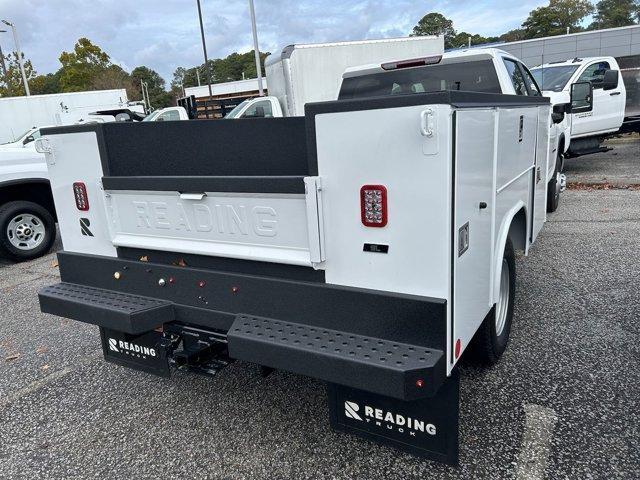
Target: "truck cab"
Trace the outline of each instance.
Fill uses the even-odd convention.
[[[531,72],[519,59],[501,50],[488,48],[486,49],[469,49],[447,52],[440,56],[400,60],[392,62],[365,65],[348,68],[344,74],[339,96],[340,100],[403,94],[456,90],[485,93],[499,93],[524,97],[540,97],[544,95]],[[559,112],[549,120],[549,151],[548,176],[549,180],[547,209],[550,213],[556,210],[565,180],[562,171],[563,154],[567,151],[570,143],[570,132],[563,114],[564,108],[555,108]],[[571,101],[568,93],[566,102]]]
[[[245,100],[238,105],[223,118],[228,119],[253,118],[265,118],[280,117],[284,116],[282,109],[278,100],[275,96],[260,96]]]
[[[626,98],[626,91],[615,57],[599,57],[575,58],[564,61],[548,63],[533,68],[531,72],[542,89],[544,95],[549,97],[553,104],[568,103],[572,86],[578,83],[587,82],[591,84],[593,90],[592,101],[593,106],[591,111],[576,113],[567,116],[565,126],[571,133],[573,144],[568,153],[573,156],[600,151],[600,144],[606,135],[617,132],[623,123]]]

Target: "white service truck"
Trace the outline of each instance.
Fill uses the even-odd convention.
[[[548,177],[556,161],[550,142],[550,125],[563,119],[527,79],[525,66],[489,55],[456,65],[465,71],[448,90],[450,65],[429,57],[349,70],[336,101],[306,104],[304,116],[225,122],[114,123],[47,129],[36,147],[46,155],[65,250],[58,254],[61,282],[39,291],[41,311],[99,326],[106,361],[168,377],[174,368],[212,374],[236,359],[258,364],[266,371],[281,369],[327,381],[332,427],[453,465],[458,457],[459,359],[469,349],[484,363],[495,363],[506,349],[511,327],[516,283],[515,251],[528,252],[546,221]],[[519,73],[528,95],[494,94],[497,67]],[[490,92],[464,91],[468,84],[484,84]],[[426,94],[434,82],[442,91]]]
[[[562,124],[571,140],[567,155],[576,156],[607,150],[600,146],[607,136],[619,131],[625,118],[626,91],[617,61],[612,56],[598,57],[574,58],[569,60],[549,63],[532,68],[531,72],[542,89],[544,95],[551,99],[552,104],[568,103],[573,88],[585,90],[585,84],[591,85],[592,109],[569,113]]]
[[[49,125],[66,125],[76,123],[87,116],[93,111],[124,108],[142,111],[142,106],[133,105],[129,103],[125,89],[107,90],[64,93],[0,98],[0,143],[14,142],[23,132],[33,128]]]
[[[20,261],[36,258],[47,253],[56,239],[56,213],[48,177],[45,155],[35,150],[35,140],[40,138],[43,127],[34,127],[19,135],[16,141],[0,145],[0,256]],[[81,124],[90,124],[130,120],[132,116],[147,121],[187,120],[185,109],[181,107],[169,107],[154,112],[145,118],[137,110],[123,109],[103,110],[82,115]]]
[[[266,63],[267,76],[270,87],[270,96],[248,99],[227,115],[228,119],[275,117],[300,115],[305,104],[314,101],[349,97],[347,85],[366,80],[355,81],[350,79],[361,75],[363,71],[382,72],[396,63],[380,52],[371,53],[377,62],[362,66],[348,65],[353,55],[340,57],[346,72],[338,74],[333,70],[325,68],[325,58],[332,58],[335,50],[348,52],[352,45],[348,42],[343,44],[288,46],[280,54],[268,56]],[[400,56],[409,67],[427,58],[432,59],[417,72],[420,82],[403,92],[398,85],[391,90],[372,86],[360,86],[359,90],[374,96],[458,90],[526,96],[543,96],[532,74],[519,59],[504,51],[490,48],[451,51],[440,55],[424,49],[417,57]],[[563,158],[570,144],[570,132],[567,121],[550,122],[550,154],[556,161],[550,162],[548,175],[549,181],[547,208],[550,213],[557,209],[561,191],[564,187]],[[556,115],[562,116],[571,109],[569,94],[565,98],[552,100]],[[354,42],[360,57],[363,57],[360,43]],[[312,74],[303,73],[302,67],[309,67]],[[576,110],[586,111],[585,107],[576,106]],[[406,45],[399,43],[394,48]],[[373,82],[369,76],[366,81]]]

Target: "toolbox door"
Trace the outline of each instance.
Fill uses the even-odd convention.
[[[497,111],[492,109],[474,110],[456,110],[454,117],[455,135],[453,193],[454,214],[452,228],[452,266],[453,272],[452,299],[452,333],[449,346],[450,366],[456,361],[469,343],[478,327],[488,313],[490,306],[491,264],[492,227],[495,203],[494,173],[495,169],[494,141]]]

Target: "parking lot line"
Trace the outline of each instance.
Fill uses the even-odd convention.
[[[30,384],[8,395],[4,398],[0,399],[0,410],[26,396],[31,394],[71,373],[76,369],[91,362],[102,358],[102,355],[88,356],[76,363],[76,368],[66,367],[60,370],[54,372],[40,379],[36,380]]]
[[[533,404],[524,404],[525,418],[525,428],[517,462],[517,467],[516,480],[540,480],[544,479],[550,451],[550,444],[557,419],[557,415],[553,409]]]

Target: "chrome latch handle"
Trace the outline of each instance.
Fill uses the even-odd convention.
[[[432,109],[426,109],[421,112],[421,124],[420,128],[422,136],[428,137],[432,137],[434,133],[434,113]]]

